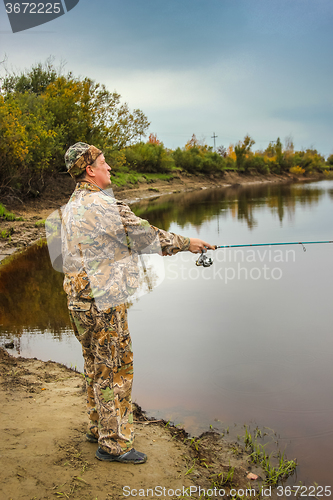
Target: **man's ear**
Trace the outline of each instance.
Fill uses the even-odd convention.
[[[95,175],[94,170],[91,165],[87,165],[86,168],[86,174],[90,177],[94,177]]]

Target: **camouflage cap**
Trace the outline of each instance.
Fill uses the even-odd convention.
[[[102,154],[102,151],[92,145],[87,144],[82,142],[78,142],[72,146],[66,151],[65,158],[65,163],[68,171],[73,178],[74,178],[84,172],[86,166],[93,164],[99,155]]]

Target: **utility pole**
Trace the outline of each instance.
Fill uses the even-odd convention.
[[[213,132],[213,136],[211,138],[215,139],[214,140],[214,153],[216,149],[215,145],[216,147],[215,140],[218,136],[215,135],[215,132]]]

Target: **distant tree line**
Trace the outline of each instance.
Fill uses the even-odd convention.
[[[0,81],[0,192],[37,195],[42,191],[48,179],[54,174],[65,171],[64,153],[69,146],[76,142],[81,141],[93,144],[103,150],[108,161],[112,164],[115,184],[124,173],[149,174],[174,174],[178,172],[207,175],[222,175],[227,169],[246,174],[258,172],[262,174],[290,172],[297,174],[315,172],[326,172],[333,167],[333,154],[327,160],[315,148],[296,152],[291,139],[287,139],[284,147],[279,138],[264,150],[252,151],[255,141],[248,135],[241,141],[228,147],[220,146],[215,150],[193,135],[184,147],[173,151],[166,148],[155,135],[151,133],[146,143],[141,139],[146,136],[150,124],[144,113],[138,109],[131,111],[118,93],[108,91],[105,86],[87,78],[75,78],[71,72],[64,76],[61,70],[56,70],[52,62],[38,64],[20,74],[9,74]]]

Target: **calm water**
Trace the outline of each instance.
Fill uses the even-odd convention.
[[[274,429],[280,449],[285,450],[288,458],[297,458],[299,463],[297,476],[292,481],[310,484],[314,481],[323,486],[332,485],[331,458],[333,451],[333,380],[332,291],[333,275],[332,260],[333,244],[321,245],[308,245],[305,253],[300,245],[287,247],[265,247],[260,249],[222,250],[210,253],[215,263],[209,269],[195,266],[196,255],[185,253],[164,260],[166,277],[161,285],[129,308],[129,320],[134,345],[135,363],[134,399],[151,414],[182,423],[190,432],[199,433],[212,425],[219,429],[230,428],[230,433],[235,436],[244,434],[243,424]],[[133,208],[140,216],[147,217],[152,224],[185,236],[197,236],[213,244],[232,244],[333,239],[333,181],[299,185],[236,187],[223,190],[207,190],[164,197],[136,204]],[[65,298],[61,288],[62,276],[50,268],[46,248],[30,250],[1,272],[0,280],[0,340],[14,338],[16,351],[26,356],[57,360],[82,369],[82,359],[79,345],[70,331]]]

